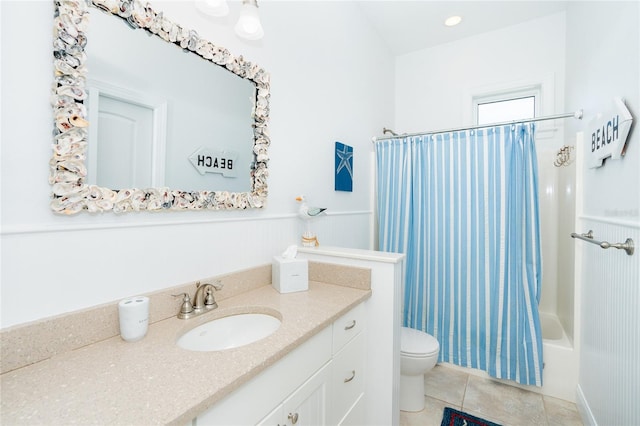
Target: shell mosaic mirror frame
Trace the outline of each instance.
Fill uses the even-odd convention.
[[[205,210],[218,210],[260,208],[264,206],[267,196],[268,156],[267,152],[270,142],[267,126],[269,115],[270,81],[268,73],[258,65],[244,60],[242,56],[235,57],[226,49],[201,38],[196,32],[172,22],[146,4],[133,0],[92,0],[93,5],[126,21],[133,29],[146,31],[168,42],[180,46],[185,52],[198,55],[216,65],[222,67],[255,85],[255,100],[252,108],[253,130],[253,163],[250,171],[251,189],[246,192],[235,192],[211,190],[188,191],[169,188],[141,188],[111,189],[85,183],[87,174],[88,127],[86,102],[86,33],[89,23],[89,0],[55,0],[53,53],[54,59],[54,82],[52,90],[52,101],[55,124],[49,182],[52,186],[51,209],[57,213],[70,215],[83,211],[93,212],[112,211],[118,213],[130,211]]]

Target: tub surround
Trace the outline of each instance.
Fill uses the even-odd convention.
[[[127,343],[118,335],[117,302],[110,306],[102,306],[9,329],[2,331],[3,368],[9,371],[1,376],[2,390],[1,418],[11,424],[57,423],[106,424],[184,424],[262,371],[330,324],[343,314],[370,297],[370,271],[366,269],[332,265],[310,262],[309,291],[281,295],[270,285],[271,267],[267,265],[220,278],[226,286],[215,294],[220,308],[194,319],[182,320],[175,317],[180,302],[169,296],[179,290],[193,292],[194,283],[147,295],[151,298],[151,323],[146,337],[139,342]],[[194,352],[181,349],[175,343],[179,335],[203,323],[219,317],[246,312],[273,314],[282,320],[280,328],[267,338],[242,347],[218,352]],[[39,348],[55,344],[57,339],[66,340],[54,350]],[[327,268],[330,283],[317,280]],[[95,326],[99,329],[95,334],[90,329]],[[11,359],[5,361],[5,354],[9,354]]]

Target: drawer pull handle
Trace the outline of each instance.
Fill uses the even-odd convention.
[[[347,330],[353,329],[356,325],[356,320],[353,320],[352,323],[344,327],[345,332]]]
[[[296,424],[298,420],[298,413],[289,413],[288,418],[289,419],[291,420],[292,424]]]
[[[351,375],[351,377],[347,378],[344,379],[344,383],[346,383],[350,382],[354,379],[356,374],[355,370],[352,370]]]

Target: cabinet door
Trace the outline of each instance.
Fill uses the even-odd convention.
[[[281,426],[283,423],[284,413],[282,404],[281,404],[257,424],[257,426]]]
[[[364,396],[362,393],[356,402],[348,412],[338,424],[338,426],[361,426],[365,424]]]
[[[284,425],[307,426],[326,425],[327,409],[327,400],[330,372],[330,361],[309,379],[284,401],[283,405]]]

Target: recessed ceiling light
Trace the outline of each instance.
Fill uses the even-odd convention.
[[[457,16],[452,16],[446,19],[444,23],[445,23],[446,26],[454,26],[459,24],[462,20],[462,18],[461,17],[456,15]]]

